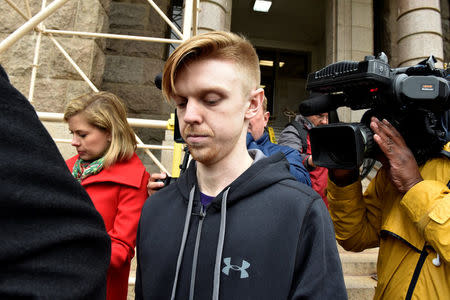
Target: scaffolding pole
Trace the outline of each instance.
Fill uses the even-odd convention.
[[[156,11],[161,17],[172,29],[178,36],[178,37],[182,39],[183,37],[183,35],[173,23],[165,14],[153,1],[154,0],[148,0],[149,3]]]
[[[185,3],[184,13],[183,28],[183,40],[188,40],[191,36],[191,31],[193,16],[193,1],[195,0],[186,0]]]
[[[168,129],[168,125],[169,123],[168,121],[160,120],[138,119],[136,118],[126,118],[131,127],[147,128]],[[54,122],[63,122],[64,120],[64,114],[62,113],[40,112],[36,112],[38,116],[41,121]]]
[[[73,35],[85,37],[103,38],[116,39],[131,40],[148,42],[169,43],[180,43],[184,42],[182,40],[178,40],[162,38],[149,37],[137,36],[126,35],[114,34],[101,33],[83,32],[77,31],[57,30],[45,29],[42,31],[46,34],[69,35]]]
[[[34,28],[41,22],[67,2],[70,0],[55,0],[51,4],[34,16],[21,26],[5,39],[0,43],[0,54],[2,53],[11,46],[19,39],[25,35]]]

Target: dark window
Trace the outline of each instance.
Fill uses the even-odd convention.
[[[293,78],[299,79],[301,78],[306,79],[310,68],[309,63],[309,54],[301,52],[290,52],[274,49],[256,48],[260,60],[261,80],[261,84],[264,88],[266,96],[268,100],[268,110],[273,116],[273,110],[275,98],[277,81]]]

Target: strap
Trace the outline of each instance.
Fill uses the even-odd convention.
[[[412,279],[409,286],[405,300],[409,300],[411,299],[420,274],[422,268],[428,253],[426,250],[425,245],[424,246],[421,252],[420,256],[413,274]]]
[[[295,120],[286,125],[286,127],[290,125],[292,125],[297,131],[299,135],[302,146],[302,150],[301,153],[306,153],[307,151],[307,135],[308,133],[304,126]]]
[[[277,144],[276,137],[274,131],[274,129],[272,127],[268,126],[267,129],[269,136],[270,141],[274,144]]]
[[[450,158],[450,152],[445,150],[441,150],[441,152],[440,153],[444,156],[448,158]]]

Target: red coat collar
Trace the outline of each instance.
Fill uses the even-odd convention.
[[[141,186],[142,178],[146,170],[145,167],[140,160],[135,152],[130,160],[116,163],[108,168],[104,169],[99,173],[95,175],[90,176],[83,180],[81,184],[84,186],[94,183],[103,182],[112,182],[116,183],[130,186],[138,188]],[[66,161],[66,162],[71,172],[75,163],[78,158],[78,154]]]

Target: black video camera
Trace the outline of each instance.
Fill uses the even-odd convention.
[[[438,141],[440,148],[448,139],[448,124],[443,124],[442,117],[450,108],[450,100],[449,69],[445,70],[433,67],[436,61],[433,55],[415,66],[393,69],[388,65],[386,54],[382,53],[378,57],[366,56],[364,61],[359,62],[349,61],[337,62],[309,75],[307,82],[307,90],[320,94],[301,103],[299,108],[301,115],[308,116],[334,110],[339,107],[346,106],[354,110],[361,109],[369,109],[363,116],[360,123],[338,123],[325,125],[313,128],[310,132],[310,138],[313,161],[317,165],[329,168],[350,169],[358,168],[365,158],[375,158],[380,150],[373,139],[373,134],[369,126],[371,117],[375,115],[379,119],[387,119],[402,135],[414,154],[417,145],[417,152],[426,152],[422,149],[424,141],[407,142],[415,139],[409,137],[422,134],[432,137]]]

